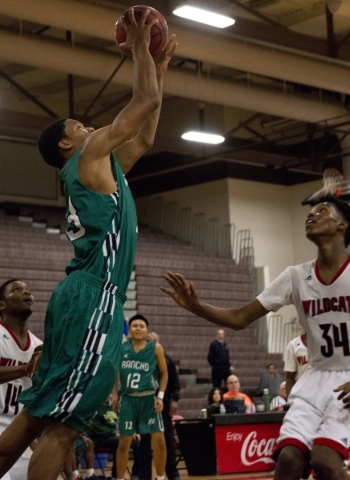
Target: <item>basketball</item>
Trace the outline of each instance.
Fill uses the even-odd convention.
[[[142,13],[145,9],[151,10],[146,19],[146,24],[155,19],[158,19],[158,23],[153,26],[150,33],[151,38],[150,43],[149,50],[152,56],[155,56],[161,52],[166,43],[168,27],[165,19],[159,11],[149,6],[141,5],[133,6],[134,10],[134,15],[137,22],[140,20]],[[118,45],[126,41],[126,32],[122,24],[123,17],[129,24],[129,10],[126,10],[116,22],[115,33],[116,41]],[[121,48],[122,52],[127,56],[132,57],[132,53],[131,49]]]

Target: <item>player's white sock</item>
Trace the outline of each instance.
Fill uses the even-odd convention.
[[[86,478],[87,478],[91,477],[94,473],[94,469],[92,468],[88,469],[86,469]]]
[[[72,476],[75,478],[78,478],[79,474],[79,472],[80,471],[76,470],[72,472]]]
[[[163,476],[158,476],[157,474],[156,479],[157,480],[164,480],[165,478],[164,474]]]

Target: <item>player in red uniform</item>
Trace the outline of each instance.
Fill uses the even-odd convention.
[[[327,196],[319,199],[306,218],[306,237],[318,246],[317,259],[295,267],[289,267],[261,294],[253,301],[239,309],[219,308],[200,302],[193,286],[182,275],[169,272],[164,276],[173,290],[164,287],[160,289],[171,296],[180,306],[213,323],[238,330],[244,328],[270,311],[276,311],[284,305],[294,304],[307,335],[310,368],[297,382],[289,399],[291,406],[285,417],[275,452],[278,457],[274,480],[299,480],[310,460],[318,480],[344,480],[349,478],[343,467],[343,460],[347,457],[350,444],[350,301],[349,287],[350,283],[350,258],[346,247],[350,242],[350,206],[336,197]]]
[[[0,285],[0,435],[22,410],[23,405],[18,402],[18,397],[21,391],[29,388],[32,384],[32,377],[36,369],[40,353],[42,341],[28,330],[28,322],[33,308],[34,298],[26,284],[18,279],[11,279]],[[27,449],[2,479],[7,480],[26,480],[28,466],[31,455],[31,448]]]

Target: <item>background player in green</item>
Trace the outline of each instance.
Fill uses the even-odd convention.
[[[28,480],[55,480],[72,445],[94,413],[112,390],[119,364],[123,324],[123,304],[126,298],[125,293],[133,266],[137,231],[135,206],[124,175],[152,144],[158,119],[161,102],[163,76],[176,47],[175,38],[171,36],[164,50],[154,60],[149,54],[150,30],[156,20],[146,25],[145,20],[149,12],[145,10],[138,24],[130,8],[130,24],[123,22],[127,35],[125,46],[132,50],[134,64],[133,97],[111,124],[96,131],[72,119],[60,119],[44,129],[39,139],[39,149],[48,164],[62,169],[60,175],[64,183],[67,206],[67,234],[74,246],[75,257],[66,268],[67,276],[56,288],[50,300],[46,316],[44,345],[40,363],[31,388],[21,394],[20,401],[27,407],[3,433],[0,438],[0,479],[33,440],[40,435],[40,440],[29,465]]]
[[[166,452],[163,421],[161,413],[163,409],[163,400],[168,378],[167,367],[163,349],[160,344],[146,338],[148,334],[148,321],[143,315],[137,314],[129,320],[129,334],[131,338],[122,345],[122,355],[119,374],[121,393],[120,410],[118,423],[120,436],[120,440],[117,455],[117,479],[123,479],[127,465],[130,445],[134,433],[145,434],[151,434],[154,451],[154,458],[157,480],[164,480],[166,457]]]

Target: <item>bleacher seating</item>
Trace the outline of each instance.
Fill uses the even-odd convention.
[[[253,298],[253,283],[248,267],[238,266],[231,260],[212,257],[200,249],[171,238],[150,231],[144,227],[139,229],[139,238],[135,263],[136,281],[131,283],[137,290],[137,310],[148,317],[151,331],[157,332],[166,351],[178,364],[183,388],[178,413],[186,418],[198,417],[200,410],[206,403],[211,371],[207,361],[208,344],[213,340],[218,327],[196,317],[177,306],[172,299],[159,290],[159,285],[166,285],[162,275],[168,270],[179,271],[193,282],[202,300],[223,307],[240,307]],[[31,318],[31,330],[42,339],[44,316],[49,297],[56,284],[65,276],[64,269],[73,254],[72,246],[59,235],[46,233],[46,225],[63,225],[64,210],[30,207],[24,207],[12,215],[5,214],[4,209],[0,209],[0,222],[2,234],[0,241],[0,283],[9,278],[18,277],[29,283],[36,298],[35,311]],[[232,363],[241,381],[242,391],[254,396],[258,381],[267,364],[273,362],[281,373],[282,359],[280,354],[267,354],[264,347],[257,345],[254,325],[237,333],[225,328]]]
[[[206,398],[210,386],[211,369],[207,362],[207,355],[210,342],[214,339],[218,327],[185,311],[176,305],[171,298],[162,293],[158,286],[167,284],[161,277],[168,270],[180,272],[193,282],[201,300],[223,307],[240,307],[254,298],[253,280],[248,267],[236,265],[232,260],[224,259],[210,256],[200,249],[171,238],[150,231],[146,228],[139,228],[139,238],[135,266],[137,286],[137,299],[138,311],[146,315],[150,322],[150,329],[159,333],[161,343],[169,355],[178,363],[181,377],[191,380],[182,391],[178,413],[186,418],[195,418],[206,403]],[[240,377],[242,390],[253,397],[260,377],[268,363],[275,363],[278,370],[282,370],[282,358],[280,354],[268,354],[263,346],[258,346],[255,335],[255,326],[251,325],[247,329],[236,332],[225,328],[226,338],[230,351],[231,361],[235,369],[234,373]]]

